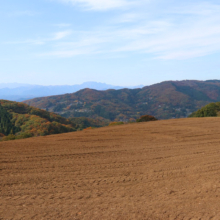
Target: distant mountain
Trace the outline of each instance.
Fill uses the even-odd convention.
[[[104,91],[99,91],[91,89],[84,89],[75,93],[63,95],[40,98],[24,101],[29,105],[48,110],[51,112],[55,112],[65,117],[79,117],[83,116],[93,118],[102,117],[111,120],[124,121],[133,120],[140,117],[142,115],[149,114],[154,116],[159,119],[164,119],[186,117],[196,110],[209,103],[212,102],[220,101],[220,80],[201,81],[191,80],[186,80],[184,81],[168,81],[156,84],[139,89],[124,89],[116,90],[112,89]]]
[[[0,99],[3,99],[15,101],[21,101],[38,97],[42,97],[55,95],[59,95],[68,93],[72,93],[85,88],[89,88],[98,90],[117,89],[121,89],[124,87],[109,85],[104,83],[92,82],[86,82],[84,83],[79,85],[75,85],[69,86],[71,85],[55,86],[43,86],[37,85],[21,84],[15,83],[3,84],[5,83],[0,84]],[[141,86],[136,86],[139,88],[143,87],[143,85],[139,85]],[[134,87],[129,87],[132,88],[136,88]]]

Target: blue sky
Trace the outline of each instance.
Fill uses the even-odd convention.
[[[220,79],[220,2],[215,0],[211,1],[191,0],[179,1],[173,0],[52,0],[9,0],[0,5],[0,25],[1,29],[0,40],[0,69],[1,83],[13,82],[34,84],[49,85],[79,84],[88,81],[104,82],[109,84],[125,86],[142,84],[148,85],[167,80],[176,80],[195,79],[199,80],[214,79]]]

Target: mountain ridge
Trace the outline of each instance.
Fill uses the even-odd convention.
[[[104,83],[94,82],[85,82],[81,84],[69,85],[57,85],[52,86],[52,85],[48,86],[36,85],[22,84],[14,83],[4,84],[0,84],[0,99],[4,99],[14,101],[22,101],[28,99],[32,99],[38,97],[50,96],[54,95],[58,95],[75,92],[85,88],[98,89],[96,90],[116,89],[121,89],[125,87],[120,86],[116,86]],[[143,85],[138,85],[140,86],[134,86],[134,88],[137,87],[143,87]],[[129,88],[133,88],[132,86]]]
[[[123,89],[117,90],[111,89],[103,91],[100,91],[92,89],[84,89],[76,92],[63,95],[53,96],[33,99],[24,101],[26,103],[32,106],[48,110],[52,112],[55,112],[65,117],[88,117],[92,118],[101,117],[114,121],[127,121],[131,119],[133,120],[140,117],[142,115],[149,114],[154,116],[159,119],[164,119],[186,117],[193,112],[211,102],[220,101],[220,80],[199,81],[197,80],[184,80],[182,81],[166,81],[149,86],[146,86],[141,89]]]

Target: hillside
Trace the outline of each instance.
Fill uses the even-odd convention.
[[[195,112],[194,112],[188,117],[220,117],[220,102],[215,102],[217,103],[211,103],[203,107]]]
[[[33,107],[27,105],[23,103],[15,102],[4,100],[0,100],[0,140],[3,136],[5,140],[14,139],[25,138],[35,136],[42,136],[52,134],[64,133],[78,130],[82,130],[89,127],[100,127],[105,126],[109,124],[109,120],[101,118],[94,119],[82,117],[74,118],[67,119],[57,114],[53,113]]]
[[[1,164],[0,187],[1,191],[0,204],[0,215],[2,219],[44,219],[63,220],[78,219],[93,220],[97,219],[110,220],[114,219],[123,220],[129,219],[134,220],[154,220],[211,219],[216,220],[220,219],[220,208],[219,204],[220,190],[220,183],[219,179],[220,167],[219,163],[220,159],[220,118],[188,118],[187,119],[163,120],[152,122],[130,124],[69,133],[4,142],[0,142],[0,160]]]
[[[185,81],[168,81],[157,84],[151,86],[147,86],[141,89],[128,89],[100,91],[89,89],[81,90],[75,93],[34,99],[25,101],[24,102],[32,106],[47,110],[51,112],[55,112],[64,117],[79,117],[81,116],[94,118],[101,117],[113,121],[117,120],[122,121],[134,120],[142,115],[149,114],[154,116],[159,119],[164,119],[186,117],[196,110],[209,103],[213,102],[220,101],[220,81],[218,80],[200,81],[189,80]]]
[[[54,113],[51,113],[37,108],[31,107],[26,104],[3,100],[0,100],[0,137],[7,136],[2,139],[8,140],[7,139],[27,138],[26,137],[54,134],[76,131],[80,126],[75,123]]]

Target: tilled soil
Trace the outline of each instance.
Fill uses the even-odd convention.
[[[0,219],[48,219],[52,220],[57,219],[86,219],[90,220],[121,219],[125,220],[136,219],[164,220],[169,219],[205,219],[220,220],[220,118],[181,119],[123,125],[102,128],[71,133],[4,142],[0,142]]]

